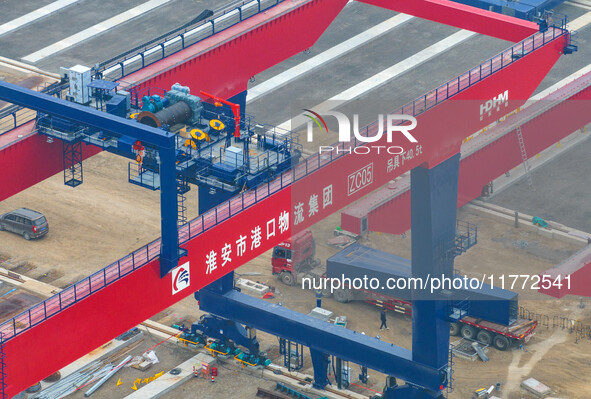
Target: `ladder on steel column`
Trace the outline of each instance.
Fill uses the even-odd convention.
[[[83,182],[82,149],[82,142],[80,141],[71,142],[63,140],[63,164],[64,184],[75,188]]]
[[[190,187],[185,177],[186,176],[177,176],[177,191],[178,213],[178,218],[177,224],[179,228],[187,223],[186,209],[187,210],[186,203],[185,205],[186,198],[185,194],[190,191]]]
[[[448,364],[447,374],[447,378],[446,397],[455,390],[453,385],[454,381],[454,377],[453,376],[454,372],[453,367],[455,363],[454,360],[454,354],[452,346],[450,345],[449,351]]]
[[[6,393],[6,375],[5,368],[6,366],[4,348],[4,334],[0,332],[0,394],[1,392],[0,398],[4,399],[7,398]]]
[[[521,153],[526,178],[528,182],[529,187],[533,189],[533,182],[527,154],[523,137],[522,131],[519,125],[516,128],[516,132]]]

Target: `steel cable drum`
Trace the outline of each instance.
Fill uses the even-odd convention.
[[[182,123],[191,118],[192,112],[188,104],[182,101],[180,101],[154,114],[149,111],[142,111],[136,118],[140,123],[155,127],[160,127],[164,124],[171,126]]]

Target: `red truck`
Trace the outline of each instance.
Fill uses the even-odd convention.
[[[327,260],[327,265],[323,266],[319,260],[315,258],[315,243],[311,230],[305,230],[273,248],[272,259],[272,272],[279,277],[284,284],[293,285],[301,282],[303,278],[322,279],[343,274],[353,277],[363,274],[383,279],[393,276],[410,276],[410,261],[401,257],[357,244],[349,246]],[[517,317],[518,306],[516,293],[498,288],[488,286],[491,291],[484,294],[480,291],[468,292],[472,299],[464,302],[468,303],[467,309],[458,309],[450,306],[450,335],[461,335],[466,338],[477,340],[484,344],[494,346],[500,350],[506,350],[515,342],[527,342],[534,334],[538,322]],[[333,295],[336,300],[343,303],[359,300],[400,313],[410,316],[412,307],[409,292],[401,292],[400,297],[395,297],[384,292],[344,288],[331,292],[327,290],[322,291],[325,296]]]

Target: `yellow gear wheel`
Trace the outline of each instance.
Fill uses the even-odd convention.
[[[224,129],[225,127],[224,123],[219,120],[215,119],[211,119],[209,123],[212,128],[219,131]]]
[[[188,140],[185,140],[184,145],[185,147],[189,147],[189,145],[192,149],[196,149],[197,147],[196,142],[190,139],[186,139]]]

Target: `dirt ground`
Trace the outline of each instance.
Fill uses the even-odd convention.
[[[63,185],[63,176],[59,174],[7,200],[0,203],[0,213],[24,206],[43,212],[50,222],[50,233],[41,240],[26,241],[20,237],[6,232],[0,233],[0,260],[9,269],[60,287],[66,286],[94,272],[157,237],[160,229],[159,194],[127,183],[127,160],[105,153],[84,161],[85,183],[73,189]],[[588,398],[591,387],[591,373],[586,372],[591,366],[591,341],[585,340],[575,343],[574,335],[560,329],[539,327],[536,335],[526,347],[526,352],[515,349],[505,352],[490,349],[490,361],[486,363],[456,359],[454,367],[455,391],[448,396],[453,399],[468,399],[474,389],[500,382],[504,385],[503,398],[515,399],[531,397],[518,387],[524,377],[534,377],[552,388],[554,396],[565,398]],[[523,231],[461,210],[459,218],[478,224],[479,244],[456,259],[455,268],[470,276],[478,276],[484,272],[498,275],[502,273],[536,274],[551,267],[579,248]],[[409,319],[395,314],[389,314],[390,331],[379,332],[379,311],[366,303],[341,304],[330,298],[323,300],[323,306],[338,315],[346,315],[349,321],[347,328],[363,332],[407,348],[411,346],[411,324]],[[215,384],[193,380],[165,397],[170,399],[183,398],[198,390],[203,398],[235,397],[254,397],[257,385],[271,387],[271,383],[230,368],[221,370],[221,379]],[[247,277],[276,287],[276,298],[270,300],[306,314],[315,306],[314,292],[283,286],[271,272],[270,262],[271,252],[266,253],[236,271],[256,275]],[[588,310],[578,308],[579,298],[555,300],[519,286],[521,305],[533,312],[551,315],[562,315],[591,324]],[[410,233],[406,237],[372,233],[362,239],[363,244],[406,257],[410,256]],[[195,300],[188,298],[152,318],[167,325],[178,322],[190,323],[200,316]],[[340,221],[338,215],[334,215],[312,228],[318,244],[317,257],[324,260],[339,250],[324,244]],[[384,381],[383,376],[370,371],[370,382],[367,388],[380,391]],[[197,193],[195,189],[188,194],[189,217],[197,215]],[[277,345],[277,339],[263,333],[258,334],[264,350]],[[357,382],[358,366],[352,365],[353,382]],[[304,368],[311,373],[310,361],[307,355]],[[360,392],[371,394],[370,390],[354,387]]]
[[[0,252],[9,263],[6,267],[62,288],[104,267],[160,236],[160,192],[147,189],[128,183],[128,160],[108,153],[102,153],[84,161],[84,183],[74,189],[63,184],[63,175],[60,173],[0,203],[0,214],[21,207],[27,207],[43,213],[48,218],[50,233],[38,240],[25,241],[21,236],[4,232],[0,234]],[[188,193],[188,217],[197,217],[197,188]]]
[[[34,305],[36,303],[43,299],[43,297],[34,293],[22,289],[17,286],[5,281],[0,281],[0,323],[5,321],[19,314],[22,310]]]

